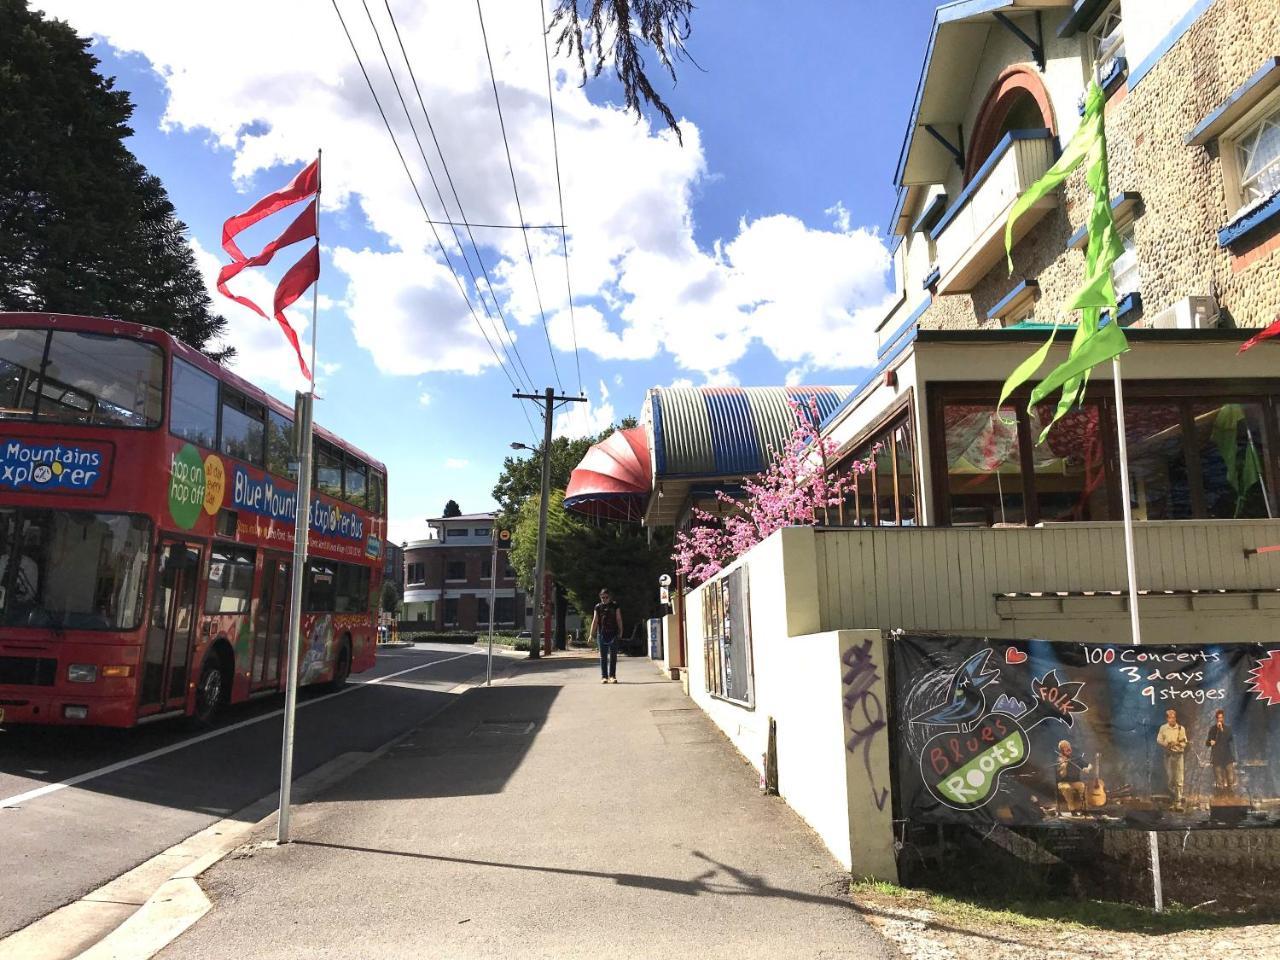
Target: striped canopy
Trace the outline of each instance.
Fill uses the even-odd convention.
[[[616,431],[590,448],[571,476],[564,500],[565,508],[594,518],[640,522],[651,488],[651,473],[647,433],[643,426]]]
[[[685,477],[719,477],[752,475],[765,470],[770,460],[770,449],[780,449],[793,432],[796,423],[788,401],[793,399],[808,406],[811,397],[816,402],[820,422],[834,412],[850,393],[850,387],[691,387],[651,388],[646,399],[645,421],[653,435],[654,479]]]

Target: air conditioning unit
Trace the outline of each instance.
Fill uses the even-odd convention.
[[[1211,296],[1189,296],[1178,301],[1163,310],[1148,317],[1143,317],[1132,326],[1156,329],[1210,329],[1220,326],[1221,316],[1216,299]]]

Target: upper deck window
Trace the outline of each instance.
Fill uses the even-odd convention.
[[[1280,191],[1280,102],[1274,110],[1250,127],[1233,143],[1234,147],[1240,187],[1239,192],[1240,208],[1245,209],[1267,200]]]
[[[1125,49],[1123,25],[1120,1],[1116,0],[1097,20],[1088,35],[1089,48],[1097,78],[1100,85],[1110,75],[1116,62],[1125,56]]]
[[[173,379],[170,412],[170,429],[173,434],[205,447],[212,448],[216,446],[218,407],[218,382],[214,377],[176,357],[173,362]]]
[[[163,352],[155,345],[127,338],[69,331],[44,331],[29,329],[0,330],[0,418],[106,426],[153,427],[160,423],[163,380]]]

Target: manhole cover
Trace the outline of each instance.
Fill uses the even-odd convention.
[[[532,734],[536,725],[535,721],[529,720],[484,720],[471,731],[471,736],[522,736]]]

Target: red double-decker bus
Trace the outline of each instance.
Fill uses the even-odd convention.
[[[284,683],[296,493],[288,468],[293,452],[293,410],[158,329],[109,320],[49,314],[0,313],[0,723],[131,725],[164,717],[191,715],[207,722],[221,706],[279,690]],[[317,427],[300,657],[300,684],[340,683],[374,663],[386,511],[386,477],[384,465]]]

